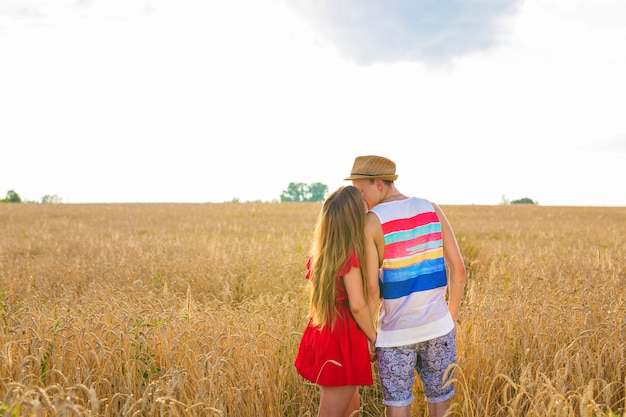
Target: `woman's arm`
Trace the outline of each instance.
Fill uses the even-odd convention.
[[[360,268],[352,267],[348,273],[343,277],[344,283],[348,297],[350,309],[356,322],[363,331],[371,343],[375,344],[377,333],[374,324],[371,312],[364,294],[364,288]]]
[[[368,298],[367,302],[374,321],[379,308],[380,300],[379,275],[380,265],[384,252],[384,238],[382,232],[382,227],[378,218],[375,214],[370,212],[366,215],[365,232],[365,245],[366,259],[365,268],[367,276],[368,294]]]

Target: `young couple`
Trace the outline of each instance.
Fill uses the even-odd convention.
[[[444,379],[448,367],[456,362],[456,324],[465,284],[465,267],[453,231],[441,209],[435,204],[424,199],[404,196],[393,183],[397,179],[395,162],[380,156],[369,155],[356,157],[350,176],[344,179],[352,181],[352,186],[343,186],[327,197],[319,214],[315,230],[311,256],[307,265],[307,275],[311,288],[309,320],[302,337],[294,366],[303,378],[320,386],[319,416],[355,417],[360,413],[359,385],[373,385],[371,361],[377,360],[386,417],[410,417],[413,399],[414,371],[420,376],[431,417],[443,416],[450,407],[455,388]],[[377,325],[373,321],[378,310]]]

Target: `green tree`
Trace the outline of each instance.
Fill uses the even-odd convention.
[[[298,183],[290,182],[286,190],[281,193],[280,200],[282,202],[300,202],[305,201],[306,194],[308,191],[308,187],[303,183]]]
[[[51,195],[48,194],[44,196],[43,195],[41,203],[42,202],[44,204],[49,203],[51,204],[55,204],[62,203],[62,198],[55,194]]]
[[[328,188],[325,184],[319,183],[307,184],[290,182],[286,190],[281,193],[280,200],[282,202],[312,202],[323,201],[326,195]]]
[[[531,199],[527,197],[525,197],[523,198],[511,201],[511,204],[537,204],[536,202]]]
[[[21,202],[21,198],[18,193],[13,190],[9,190],[6,195],[6,197],[4,201],[7,202],[17,203]]]
[[[324,183],[317,182],[310,185],[309,188],[310,197],[310,201],[316,202],[324,200],[328,192],[328,187]]]

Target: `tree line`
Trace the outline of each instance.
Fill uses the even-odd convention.
[[[280,202],[316,202],[323,201],[328,193],[328,189],[327,185],[318,182],[309,184],[298,182],[291,182],[286,189],[282,191],[280,198]],[[21,203],[22,201],[21,197],[15,190],[11,189],[6,193],[6,197],[0,200],[1,203]],[[62,199],[58,196],[54,194],[49,194],[42,197],[41,203],[62,203]],[[232,201],[239,201],[236,199]]]
[[[320,202],[324,200],[328,192],[328,188],[325,184],[318,182],[307,184],[299,182],[290,182],[287,188],[281,192],[280,199],[281,202]],[[20,195],[12,189],[6,193],[5,199],[0,199],[0,203],[18,203],[22,202]],[[511,201],[503,195],[500,204],[539,204],[531,198],[526,197]],[[41,203],[54,203],[52,204],[62,203],[62,198],[55,194],[47,194],[41,198]],[[238,198],[232,201],[239,202]]]
[[[0,203],[21,203],[22,199],[18,193],[12,189],[8,190],[4,199],[0,199]],[[62,203],[62,198],[54,194],[48,194],[42,197],[41,203]]]

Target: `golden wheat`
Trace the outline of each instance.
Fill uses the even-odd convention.
[[[18,416],[316,416],[319,390],[299,377],[292,366],[308,309],[303,273],[319,203],[230,203],[222,204],[127,204],[71,205],[0,204],[0,413]],[[451,414],[461,416],[624,416],[626,410],[626,208],[514,206],[444,206],[466,260],[468,278],[458,337],[459,357],[454,376],[457,392]],[[361,387],[363,416],[383,416],[380,387]],[[425,406],[418,381],[413,415],[425,415]]]

